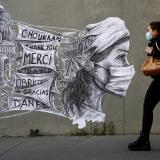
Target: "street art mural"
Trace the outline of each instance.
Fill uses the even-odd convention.
[[[105,115],[102,111],[101,106],[102,97],[106,94],[112,94],[118,96],[125,96],[132,78],[135,72],[133,65],[130,65],[127,59],[127,55],[129,50],[129,32],[125,25],[124,21],[116,17],[110,17],[98,23],[88,25],[81,31],[76,30],[67,32],[50,31],[45,27],[35,26],[22,22],[16,23],[18,29],[18,33],[12,31],[12,21],[9,15],[1,5],[0,10],[0,63],[0,109],[1,113],[15,111],[21,111],[20,115],[24,113],[28,113],[34,111],[46,112],[65,117],[73,121],[73,124],[78,124],[78,128],[82,128],[86,126],[86,121],[101,122],[105,120]]]

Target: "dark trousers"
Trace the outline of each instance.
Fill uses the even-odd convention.
[[[156,105],[160,100],[160,80],[153,80],[146,93],[144,101],[143,110],[143,116],[142,129],[142,133],[147,136],[149,136],[152,125],[153,119],[153,111]]]

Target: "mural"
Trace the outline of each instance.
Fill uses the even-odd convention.
[[[0,10],[0,62],[1,67],[0,71],[0,96],[1,112],[20,111],[23,113],[28,113],[32,111],[38,111],[51,113],[71,119],[74,124],[78,124],[78,128],[82,128],[86,126],[86,121],[101,122],[105,120],[105,115],[102,111],[101,106],[101,102],[102,98],[106,93],[118,96],[125,96],[132,78],[135,72],[133,65],[130,65],[127,59],[127,55],[129,50],[129,32],[125,25],[124,21],[116,17],[110,17],[98,23],[87,25],[83,30],[79,31],[76,30],[68,32],[49,31],[46,27],[35,26],[22,22],[17,23],[18,29],[18,33],[17,38],[14,31],[11,30],[12,21],[10,17],[1,5]]]

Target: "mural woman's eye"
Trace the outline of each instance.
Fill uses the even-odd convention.
[[[125,54],[121,54],[117,56],[116,59],[118,62],[124,64],[122,65],[127,65],[128,63],[127,62],[126,55]]]

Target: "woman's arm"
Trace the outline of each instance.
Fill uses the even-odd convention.
[[[151,55],[153,55],[155,57],[160,58],[160,40],[157,40],[154,45],[153,48],[152,53],[151,51]]]

